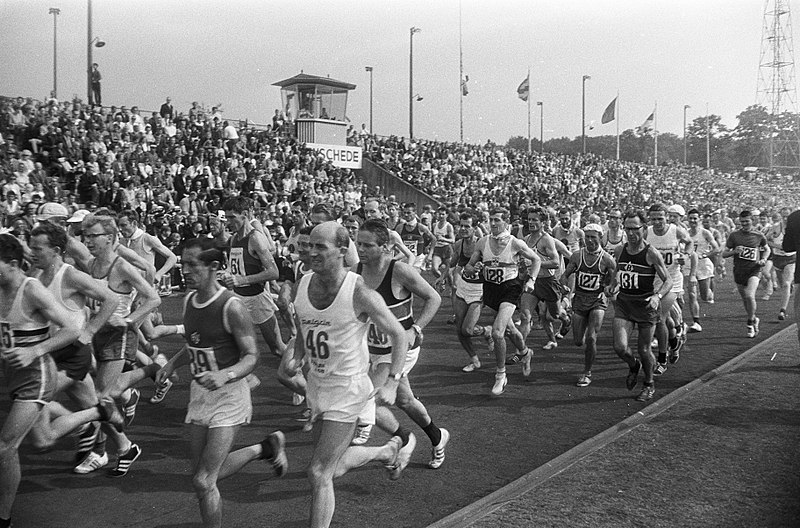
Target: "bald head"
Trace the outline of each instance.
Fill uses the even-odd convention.
[[[334,221],[328,221],[319,224],[315,227],[313,229],[311,233],[312,238],[318,238],[330,243],[339,248],[348,248],[350,239],[346,228]]]

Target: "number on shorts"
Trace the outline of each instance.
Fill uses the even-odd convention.
[[[323,331],[315,332],[313,330],[308,332],[305,341],[306,348],[309,352],[312,358],[327,359],[330,357],[330,351],[327,342],[328,337],[327,332]]]
[[[14,348],[14,341],[13,330],[8,322],[0,321],[0,347],[7,349]]]

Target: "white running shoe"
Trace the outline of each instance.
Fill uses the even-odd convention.
[[[432,448],[432,457],[427,466],[431,469],[439,469],[445,460],[445,448],[450,438],[450,434],[448,430],[444,428],[440,428],[441,436],[440,443]]]
[[[754,325],[755,335],[756,337],[759,333],[760,329],[760,319],[757,317],[755,317]]]
[[[549,341],[541,348],[544,350],[550,350],[554,349],[558,347],[558,345],[557,341]]]
[[[294,406],[298,406],[302,404],[305,400],[305,396],[296,393],[292,393],[292,405]]]
[[[372,426],[371,424],[357,426],[357,429],[353,439],[351,442],[352,445],[363,445],[369,440],[371,432]]]
[[[754,338],[756,335],[756,333],[754,325],[749,325],[749,323],[746,327],[747,329],[746,336],[749,338]]]
[[[396,461],[390,472],[390,480],[397,480],[400,478],[402,471],[406,468],[409,463],[417,442],[414,433],[409,433],[408,443],[399,449]]]
[[[473,372],[476,370],[480,369],[481,365],[479,360],[477,363],[473,362],[470,363],[462,368],[462,372],[464,372],[468,373]]]
[[[503,393],[507,384],[507,377],[505,372],[501,373],[497,373],[495,376],[495,382],[491,391],[492,396],[498,396]]]
[[[688,328],[689,331],[696,332],[702,332],[702,327],[699,322],[693,322]]]
[[[173,383],[170,379],[166,379],[163,383],[158,385],[153,395],[148,401],[152,404],[158,404],[162,402],[173,385]]]
[[[108,454],[104,453],[102,456],[92,451],[84,459],[79,465],[74,468],[74,472],[78,474],[87,474],[103,467],[107,465],[109,461]]]

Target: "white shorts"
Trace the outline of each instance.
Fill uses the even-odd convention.
[[[250,423],[252,415],[252,406],[250,392],[246,379],[241,379],[226,384],[216,390],[208,390],[193,380],[190,386],[190,398],[185,423],[203,426],[208,428],[229,427]]]
[[[703,258],[698,260],[696,272],[697,280],[699,281],[708,279],[714,277],[715,271],[714,265],[710,258]]]
[[[414,367],[419,359],[420,347],[419,346],[408,350],[406,356],[402,372],[403,376],[407,376]],[[392,354],[370,354],[371,369],[377,369],[378,365],[386,363],[390,364],[392,360]]]
[[[454,283],[456,296],[462,299],[468,304],[470,304],[482,301],[483,295],[483,287],[482,283],[473,283],[464,281],[460,273],[456,273]]]
[[[358,421],[363,424],[375,424],[375,401],[373,397],[373,385],[367,373],[362,375],[350,377],[338,376],[329,376],[321,379],[310,374],[308,380],[306,394],[307,400],[312,412],[312,421],[322,419],[336,422],[353,423]]]
[[[252,296],[248,296],[236,295],[245,305],[250,313],[254,323],[259,325],[265,322],[275,315],[278,310],[277,306],[273,300],[270,292],[265,289],[262,293]]]

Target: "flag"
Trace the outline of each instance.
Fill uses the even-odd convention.
[[[607,107],[603,113],[601,120],[601,124],[605,124],[613,121],[616,117],[616,106],[617,98],[615,98]]]
[[[654,130],[654,117],[655,111],[653,111],[638,129],[639,134],[646,134]]]
[[[529,95],[529,76],[522,82],[517,89],[518,97],[524,101],[528,101]]]
[[[469,92],[468,93],[468,88],[467,83],[469,80],[468,74],[461,82],[461,88],[462,94],[463,96],[467,96]]]

